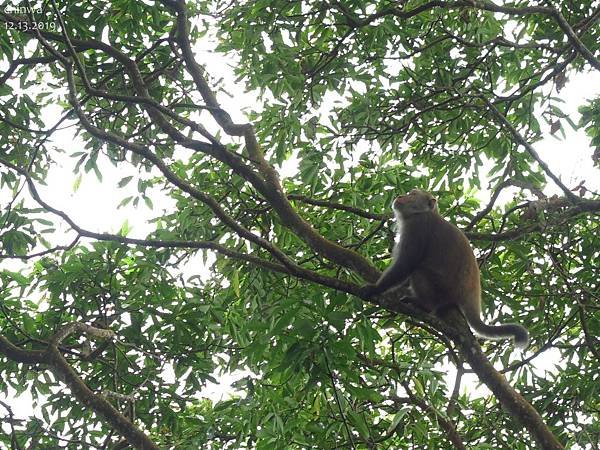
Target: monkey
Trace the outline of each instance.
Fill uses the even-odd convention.
[[[398,196],[394,201],[392,207],[398,227],[398,238],[392,250],[392,261],[375,284],[367,284],[360,289],[366,298],[378,295],[409,280],[411,290],[420,306],[430,312],[439,313],[442,309],[452,306],[457,306],[476,335],[489,339],[501,339],[512,337],[517,348],[525,349],[529,341],[528,331],[519,324],[503,324],[496,326],[488,325],[481,320],[481,295],[479,266],[467,237],[454,225],[444,219],[439,213],[436,200],[430,193],[415,188],[406,195]]]

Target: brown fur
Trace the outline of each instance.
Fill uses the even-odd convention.
[[[528,334],[526,329],[517,324],[508,324],[496,326],[487,325],[480,319],[481,307],[480,274],[477,262],[467,238],[457,227],[443,219],[438,213],[437,204],[432,195],[425,191],[413,190],[407,195],[398,197],[394,202],[393,208],[398,222],[399,232],[399,241],[394,247],[392,264],[386,269],[376,284],[364,286],[364,291],[367,296],[377,295],[410,279],[410,285],[421,305],[432,313],[449,306],[456,306],[462,311],[473,330],[480,336],[492,339],[513,338],[517,347],[524,348],[528,345]]]

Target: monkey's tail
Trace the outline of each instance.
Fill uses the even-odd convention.
[[[482,321],[478,312],[475,314],[469,314],[469,311],[463,311],[470,326],[477,335],[489,339],[497,340],[498,339],[513,338],[515,346],[520,349],[525,349],[529,343],[529,334],[526,328],[518,324],[512,323],[495,326],[488,325]]]

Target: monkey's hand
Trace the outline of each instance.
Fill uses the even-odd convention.
[[[378,291],[377,286],[374,284],[369,283],[361,287],[359,292],[359,296],[362,298],[371,298],[376,295],[377,295]]]

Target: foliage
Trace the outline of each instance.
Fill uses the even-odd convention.
[[[159,448],[255,449],[360,448],[533,448],[538,435],[475,381],[487,382],[454,339],[420,317],[397,313],[352,294],[378,273],[361,255],[385,268],[394,231],[388,206],[395,195],[417,186],[435,192],[443,214],[466,231],[481,261],[486,321],[518,321],[529,328],[533,345],[521,356],[506,342],[484,342],[484,353],[537,410],[552,433],[568,448],[597,448],[600,444],[599,392],[600,355],[598,195],[581,184],[575,194],[551,172],[531,145],[550,133],[560,138],[567,128],[584,129],[594,149],[600,137],[599,98],[582,105],[580,124],[563,112],[562,88],[575,73],[600,69],[600,11],[594,2],[509,2],[499,6],[492,2],[289,1],[187,2],[182,0],[89,2],[43,0],[21,10],[2,7],[0,39],[0,390],[13,396],[28,392],[42,417],[18,417],[10,400],[0,402],[5,422],[0,442],[13,448],[124,448],[123,440],[144,449],[143,434]],[[99,195],[116,195],[115,206],[131,215],[117,233],[82,227],[65,198],[55,198],[44,186],[55,171],[72,175],[73,190],[96,178]],[[207,399],[204,389],[231,373],[236,380],[219,399]],[[151,210],[153,229],[144,237],[136,233],[135,216]],[[226,57],[228,74],[210,69]],[[542,192],[549,184],[561,194],[548,198]],[[57,337],[73,322],[85,326]],[[124,416],[123,428],[115,427],[116,410]],[[96,329],[111,329],[115,337],[98,336]],[[116,170],[120,178],[114,183],[105,177]],[[250,107],[242,108],[246,95],[252,98]]]

